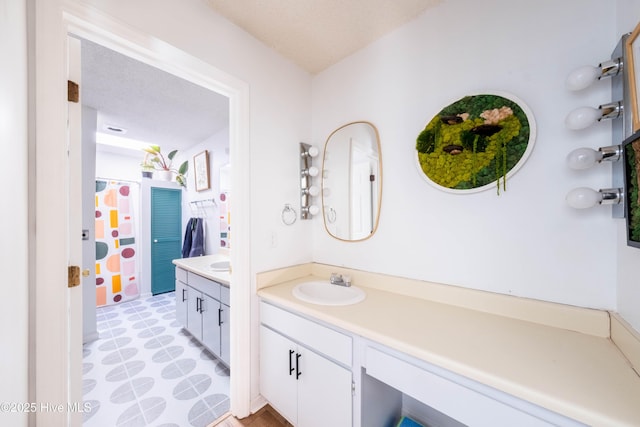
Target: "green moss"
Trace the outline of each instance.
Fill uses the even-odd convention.
[[[632,241],[640,242],[640,203],[638,203],[638,194],[639,190],[638,185],[638,175],[636,167],[636,152],[635,147],[628,146],[625,151],[627,160],[628,180],[628,189],[629,199],[627,202],[629,205],[628,213],[629,217],[629,236]],[[634,143],[631,145],[635,145],[638,143]]]
[[[419,162],[425,175],[434,182],[444,187],[454,189],[473,189],[497,181],[498,191],[506,189],[506,175],[518,162],[525,152],[529,142],[529,123],[523,110],[511,100],[495,95],[479,95],[466,97],[446,107],[435,116],[418,136],[416,142]],[[502,128],[490,136],[474,133],[472,129],[485,123],[485,119],[480,116],[483,112],[508,106],[514,113],[495,123]],[[465,114],[469,115],[467,120],[453,124],[444,124],[440,118],[444,116]],[[449,145],[458,145],[464,148],[461,153],[453,155],[443,149]]]

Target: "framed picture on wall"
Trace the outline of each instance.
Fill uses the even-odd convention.
[[[201,191],[206,190],[210,188],[209,169],[209,160],[208,151],[206,150],[194,156],[194,171],[195,187],[196,191]]]
[[[625,45],[625,63],[624,65],[628,70],[629,81],[627,82],[629,86],[630,102],[632,110],[632,123],[633,131],[636,132],[640,130],[640,97],[638,93],[640,89],[640,22],[626,40]]]
[[[627,241],[628,246],[640,248],[640,132],[636,132],[622,143],[623,149],[624,191]]]

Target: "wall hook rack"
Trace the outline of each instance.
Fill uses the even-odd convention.
[[[212,199],[204,199],[200,200],[190,201],[190,204],[194,205],[198,207],[202,207],[210,203],[216,206],[217,206],[217,201],[216,203],[215,199],[211,198]]]

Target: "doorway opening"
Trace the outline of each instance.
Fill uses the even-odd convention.
[[[125,29],[119,24],[101,21],[102,28],[98,28],[91,21],[88,13],[83,19],[77,16],[66,15],[65,26],[71,36],[85,39],[147,64],[158,68],[225,96],[229,99],[228,154],[229,160],[232,164],[234,158],[248,158],[249,146],[248,131],[249,125],[248,85],[207,64],[153,38],[135,33],[130,29]],[[234,266],[234,287],[231,293],[231,304],[237,307],[231,314],[231,354],[232,378],[230,386],[231,411],[241,417],[248,415],[250,406],[249,373],[249,359],[236,356],[249,353],[249,305],[250,295],[249,252],[248,245],[249,237],[248,216],[249,197],[248,186],[250,181],[248,167],[241,170],[232,168],[230,181],[234,189],[234,207],[238,209],[238,213],[235,217],[235,223],[239,230],[234,236],[233,250],[229,253],[231,262]],[[76,394],[81,384],[70,379],[69,387],[72,394]],[[82,342],[70,341],[71,350],[80,349]],[[82,366],[72,366],[71,371],[82,370]],[[76,376],[71,372],[70,378]]]
[[[95,181],[95,195],[85,194],[83,206],[84,229],[89,230],[83,255],[85,270],[91,273],[84,288],[83,309],[84,317],[83,400],[92,407],[84,416],[85,425],[99,425],[107,420],[114,425],[159,421],[181,425],[206,426],[226,413],[230,407],[229,368],[185,330],[176,317],[175,292],[176,277],[172,259],[181,258],[181,236],[187,222],[190,201],[203,199],[216,200],[221,192],[219,177],[221,166],[229,164],[229,102],[227,97],[81,38],[81,100],[83,112],[83,182],[90,189]],[[168,162],[187,163],[197,154],[206,151],[209,155],[212,180],[208,189],[197,191],[192,178],[181,186],[169,177],[169,181],[141,177],[141,162],[145,156],[143,144],[159,146]],[[215,204],[197,210],[209,238],[203,250],[205,256],[228,250],[218,246],[220,215]],[[178,151],[170,160],[165,156],[174,150]]]

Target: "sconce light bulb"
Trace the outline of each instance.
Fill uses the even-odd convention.
[[[320,191],[318,187],[311,185],[307,190],[307,192],[310,196],[315,197],[319,195]]]
[[[565,120],[566,127],[573,130],[577,130],[586,128],[593,124],[597,121],[602,117],[602,110],[590,107],[581,107],[576,109],[569,113]]]
[[[305,150],[307,151],[303,151],[301,154],[302,157],[316,157],[319,153],[319,151],[317,147],[313,146],[308,146],[310,147]]]
[[[569,153],[567,157],[567,161],[568,165],[571,169],[578,170],[588,169],[596,163],[601,161],[603,157],[603,153],[601,151],[597,151],[590,148],[579,148]]]
[[[318,214],[320,210],[318,206],[316,205],[310,205],[308,208],[308,213],[314,216]]]
[[[306,174],[309,176],[314,177],[318,175],[319,171],[317,167],[313,166],[311,166],[306,170]]]
[[[602,193],[586,187],[582,187],[571,190],[566,197],[566,201],[571,208],[582,209],[589,208],[594,206],[602,202],[603,197]]]
[[[317,147],[313,146],[311,146],[307,151],[309,157],[316,157],[319,153],[319,151]]]
[[[576,91],[584,89],[589,86],[595,81],[602,75],[602,71],[600,67],[590,66],[592,65],[587,65],[579,68],[573,71],[568,75],[566,80],[565,85],[567,89],[572,91]]]

